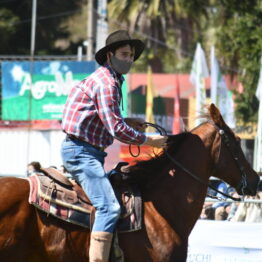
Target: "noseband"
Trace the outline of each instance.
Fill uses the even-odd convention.
[[[226,147],[232,156],[238,167],[240,171],[241,175],[241,179],[239,184],[237,187],[238,190],[239,188],[244,196],[244,190],[247,186],[247,176],[245,170],[238,157],[232,151],[230,147],[229,137],[228,136],[224,130],[220,128],[212,121],[207,121],[212,125],[213,125],[218,132],[221,138],[220,141],[220,149],[223,141],[224,144],[225,142]],[[235,201],[240,201],[243,199],[233,197],[223,192],[216,189],[216,188],[209,184],[204,181],[182,165],[182,164],[177,161],[170,155],[166,149],[164,149],[164,151],[168,158],[177,166],[196,180],[205,185],[224,196],[231,199]],[[166,130],[162,127],[158,125],[146,122],[146,125],[149,126],[153,127],[162,135],[167,136],[167,134]],[[218,160],[220,155],[221,150],[219,150],[219,153]]]

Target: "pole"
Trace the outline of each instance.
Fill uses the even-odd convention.
[[[93,59],[93,40],[94,42],[93,33],[93,21],[94,23],[93,10],[94,7],[93,2],[95,1],[91,0],[88,0],[87,15],[88,20],[87,21],[88,25],[87,23],[87,60],[89,60],[89,61]]]
[[[35,49],[35,40],[36,24],[36,14],[37,0],[33,0],[32,7],[32,13],[31,30],[31,46],[30,50],[31,60],[34,55]]]
[[[32,11],[31,30],[31,37],[30,56],[30,79],[31,77],[30,85],[30,89],[28,97],[28,127],[27,136],[28,134],[27,143],[27,164],[29,163],[30,155],[31,140],[30,138],[32,121],[31,119],[32,101],[32,97],[33,79],[34,63],[35,45],[36,25],[36,18],[37,4],[37,0],[32,0]]]

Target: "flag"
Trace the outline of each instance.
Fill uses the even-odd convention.
[[[153,112],[154,100],[154,89],[152,75],[152,70],[150,66],[148,66],[147,79],[147,89],[146,96],[146,121],[151,123],[155,123],[154,118]],[[151,127],[148,127],[147,130],[149,132],[155,132],[155,129]]]
[[[256,95],[259,101],[258,123],[257,126],[257,132],[255,140],[254,159],[254,168],[257,172],[261,172],[262,170],[262,58],[261,56],[260,69],[260,73],[259,80],[256,92]]]
[[[236,126],[234,112],[234,105],[232,96],[232,92],[227,88],[226,83],[222,74],[220,70],[218,62],[215,55],[215,48],[211,46],[211,53],[210,57],[211,61],[210,60],[211,68],[211,100],[219,109],[224,120],[230,128],[235,128]]]
[[[190,80],[195,87],[196,89],[196,114],[202,113],[204,109],[204,106],[206,102],[206,101],[205,78],[208,77],[208,70],[204,52],[200,44],[198,42],[193,62],[190,76]],[[199,118],[196,118],[196,125],[199,125],[201,122]]]
[[[177,73],[176,78],[175,90],[174,105],[174,112],[173,125],[172,132],[173,134],[177,134],[180,133],[181,129],[180,122],[180,94],[179,77]]]

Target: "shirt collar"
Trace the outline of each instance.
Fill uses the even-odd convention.
[[[105,63],[103,66],[107,68],[111,74],[116,80],[120,82],[120,85],[122,85],[122,84],[124,80],[124,79],[123,75],[119,74],[116,72],[114,70],[109,64]]]

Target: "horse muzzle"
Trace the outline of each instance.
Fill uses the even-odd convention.
[[[255,196],[257,192],[257,189],[252,188],[250,187],[246,187],[243,191],[242,196],[244,192],[244,195]]]
[[[237,188],[236,187],[238,194],[243,195],[255,196],[258,190],[258,188],[260,180],[258,175],[252,182],[248,181],[241,181]]]

